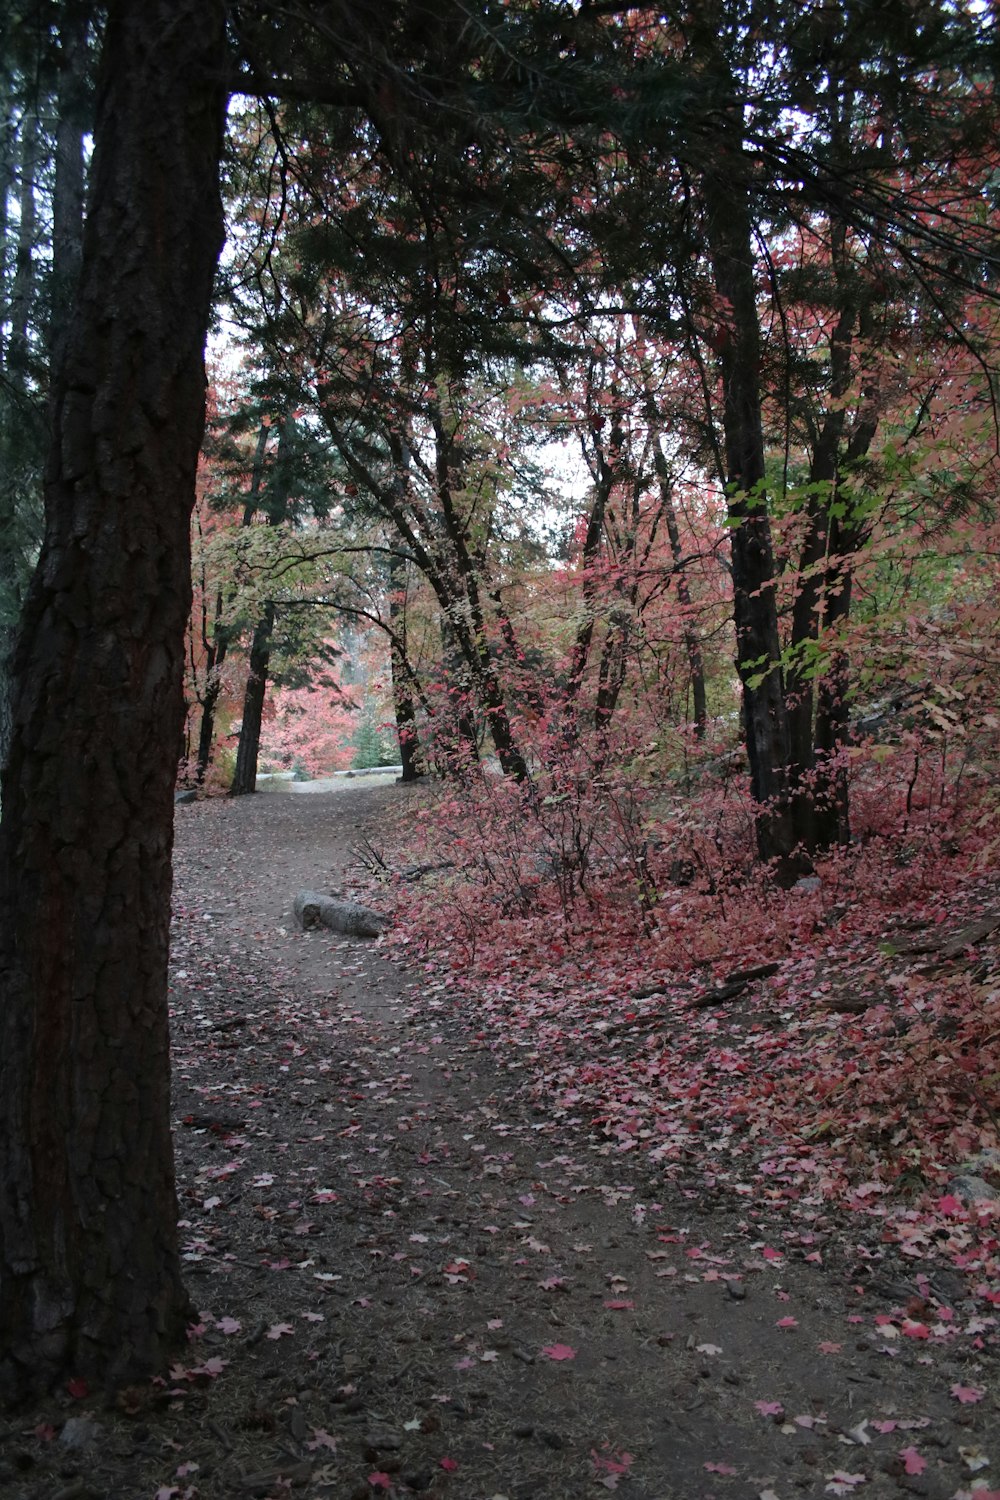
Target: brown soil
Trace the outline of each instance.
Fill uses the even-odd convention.
[[[831,1218],[810,1226],[769,1218],[766,1203],[664,1187],[530,1101],[528,1069],[498,1069],[470,996],[460,1004],[427,972],[390,965],[381,945],[295,929],[290,906],[297,890],[351,887],[360,841],[392,823],[412,793],[384,782],[310,796],[272,795],[178,808],[173,986],[177,1161],[184,1251],[199,1325],[167,1383],[123,1393],[114,1412],[71,1396],[0,1428],[0,1495],[11,1500],[215,1500],[424,1495],[459,1500],[568,1500],[616,1488],[638,1500],[781,1500],[841,1493],[876,1500],[908,1493],[943,1500],[1000,1487],[996,1354],[955,1285],[935,1284],[970,1327],[945,1347],[873,1334],[872,1295],[902,1306],[917,1293],[911,1269],[883,1259],[875,1231]],[[952,1386],[986,1393],[965,1404]]]

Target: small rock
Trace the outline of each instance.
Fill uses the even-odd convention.
[[[960,1165],[963,1173],[969,1172],[978,1175],[985,1173],[992,1173],[1000,1175],[1000,1149],[994,1148],[986,1148]]]
[[[980,1177],[971,1175],[962,1175],[952,1179],[949,1184],[949,1192],[964,1202],[995,1201],[1000,1197],[996,1189]]]
[[[741,1301],[746,1299],[746,1285],[741,1281],[728,1281],[725,1283],[728,1296],[734,1300]]]
[[[371,1429],[362,1439],[364,1446],[381,1452],[398,1451],[402,1446],[402,1439],[398,1433],[388,1429]]]
[[[793,892],[806,893],[811,893],[821,889],[822,883],[821,879],[816,876],[808,876],[799,878],[792,887]]]
[[[74,1450],[84,1449],[98,1441],[102,1431],[100,1425],[91,1419],[84,1417],[73,1417],[66,1421],[59,1435],[58,1441],[61,1445]]]

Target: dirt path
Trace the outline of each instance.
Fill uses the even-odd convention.
[[[906,1493],[948,1500],[1000,1475],[994,1359],[975,1324],[945,1347],[873,1334],[871,1261],[877,1261],[886,1305],[906,1303],[918,1287],[879,1258],[877,1241],[846,1240],[833,1221],[770,1222],[764,1184],[741,1202],[657,1189],[583,1133],[570,1131],[527,1100],[526,1072],[498,1059],[470,1001],[461,1001],[431,973],[391,966],[378,945],[294,930],[290,906],[296,890],[348,883],[358,840],[396,816],[406,790],[382,784],[305,797],[267,796],[179,808],[173,977],[178,1178],[192,1297],[201,1315],[187,1356],[164,1388],[129,1392],[113,1415],[72,1400],[2,1434],[0,1494],[21,1500],[221,1500],[225,1497],[449,1497],[453,1500],[568,1500],[617,1488],[638,1500],[776,1499],[844,1494],[877,1500]]]

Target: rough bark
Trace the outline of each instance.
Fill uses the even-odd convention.
[[[39,150],[39,132],[37,114],[27,109],[22,120],[20,149],[19,226],[7,319],[10,325],[5,364],[13,380],[19,385],[25,381],[29,356],[28,333],[32,305],[36,295],[35,253],[37,249],[37,173]]]
[[[59,23],[60,61],[58,84],[52,216],[52,263],[48,342],[50,367],[55,368],[68,330],[68,319],[82,258],[85,181],[84,136],[93,123],[88,117],[87,80],[89,61],[88,34],[88,5],[76,3],[63,5]]]
[[[222,226],[217,177],[224,120],[225,31],[220,0],[120,0],[110,8],[99,82],[95,151],[81,275],[63,357],[53,381],[53,423],[42,555],[28,594],[14,666],[14,731],[3,783],[0,874],[0,1389],[21,1396],[73,1374],[105,1387],[156,1372],[182,1337],[188,1306],[180,1275],[169,1115],[167,968],[174,780],[183,719],[183,641],[190,600],[189,524],[204,415],[204,341]]]
[[[719,165],[705,172],[703,183],[709,246],[720,311],[717,337],[723,389],[723,426],[732,541],[732,558],[737,666],[743,689],[744,720],[753,799],[757,805],[755,824],[759,857],[776,861],[780,878],[789,879],[809,864],[795,856],[797,837],[789,796],[789,732],[784,695],[775,591],[775,569],[765,486],[765,456],[761,410],[760,337],[756,300],[749,192],[750,167],[741,144],[733,140]]]
[[[359,903],[311,891],[304,891],[297,894],[292,905],[297,925],[304,930],[322,927],[347,935],[368,938],[378,937],[392,925],[392,918]]]
[[[227,601],[221,588],[216,595],[212,632],[209,639],[207,619],[203,615],[202,630],[202,645],[205,652],[205,689],[199,700],[201,708],[196,766],[196,783],[203,785],[212,759],[216,714],[222,687],[222,669],[228,653],[229,632],[224,622]],[[243,528],[250,527],[256,515],[263,477],[265,456],[270,428],[262,424],[258,434],[249,492],[241,523]],[[256,778],[256,762],[253,773]]]
[[[249,659],[249,670],[244,695],[243,712],[234,773],[229,792],[231,796],[247,795],[255,792],[263,712],[267,689],[275,611],[274,604],[267,602],[254,632]]]
[[[9,284],[16,254],[12,234],[9,206],[17,178],[17,132],[15,116],[15,93],[10,79],[5,77],[0,68],[0,368],[7,362],[3,334],[9,315]]]
[[[412,680],[413,673],[407,658],[406,645],[406,561],[393,555],[390,561],[389,594],[391,683],[396,727],[402,768],[401,781],[408,783],[418,780],[424,774]]]

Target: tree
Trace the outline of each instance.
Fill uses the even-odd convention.
[[[0,895],[5,917],[0,947],[0,1385],[16,1396],[71,1374],[111,1384],[158,1370],[181,1333],[189,1307],[180,1276],[170,1133],[166,976],[174,776],[182,722],[183,635],[190,603],[189,522],[204,415],[204,342],[221,231],[218,179],[225,105],[225,12],[219,0],[118,0],[109,13],[102,54],[91,190],[79,286],[52,393],[52,426],[42,555],[30,588],[14,664],[13,732],[0,821]]]
[[[0,766],[4,761],[10,732],[7,673],[18,617],[41,535],[42,489],[49,376],[56,343],[67,323],[68,300],[79,268],[85,171],[84,137],[92,124],[93,18],[88,0],[71,0],[53,13],[50,26],[39,26],[37,15],[16,0],[0,25],[0,330]]]

